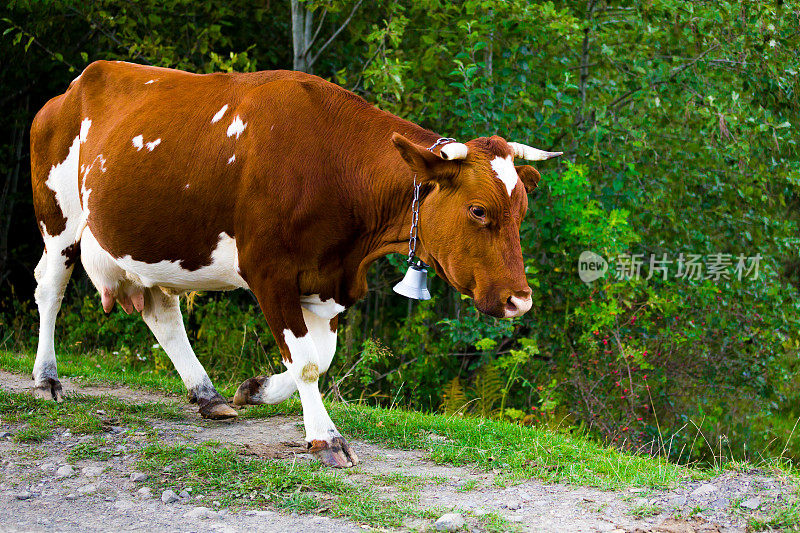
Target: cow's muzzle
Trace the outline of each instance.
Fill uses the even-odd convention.
[[[513,295],[508,297],[505,306],[505,311],[504,318],[512,318],[520,316],[524,314],[531,309],[532,305],[531,291],[528,289],[526,294],[519,296]]]

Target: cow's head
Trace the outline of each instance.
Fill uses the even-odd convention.
[[[514,157],[531,160],[545,160],[562,154],[539,150],[522,144],[507,142],[499,136],[477,138],[464,144],[452,142],[432,152],[396,133],[391,138],[403,158],[417,175],[417,182],[433,186],[420,207],[420,258],[435,268],[436,272],[461,293],[472,296],[479,310],[492,316],[509,318],[522,315],[531,308],[531,293],[524,270],[519,232],[528,204],[527,192],[536,188],[541,175],[531,166],[514,166]]]

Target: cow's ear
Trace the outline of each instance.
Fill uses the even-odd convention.
[[[442,185],[451,181],[458,174],[458,162],[444,159],[439,155],[428,150],[424,146],[414,143],[399,133],[393,133],[391,140],[401,156],[416,174],[419,183],[436,182]]]
[[[537,188],[540,177],[539,172],[533,167],[529,165],[523,165],[515,167],[519,177],[525,187],[527,192],[531,192]]]

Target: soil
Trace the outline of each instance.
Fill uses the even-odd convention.
[[[745,532],[749,516],[767,515],[772,507],[795,497],[792,481],[770,471],[727,472],[714,479],[689,483],[666,490],[635,488],[613,491],[529,480],[505,487],[495,472],[432,463],[423,451],[394,449],[365,442],[350,441],[362,461],[347,479],[355,484],[374,484],[371,474],[396,473],[422,477],[418,506],[463,513],[469,531],[481,531],[480,516],[491,511],[505,518],[516,529],[537,532]],[[70,448],[89,438],[56,429],[53,439],[37,444],[22,444],[11,441],[16,428],[0,424],[0,431],[13,434],[0,440],[0,531],[200,531],[219,532],[256,531],[275,532],[312,529],[317,533],[359,531],[372,528],[349,520],[271,510],[248,511],[201,503],[199,494],[163,504],[160,492],[144,497],[139,491],[149,483],[129,480],[138,460],[136,438],[123,438],[123,432],[104,434],[108,441],[120,440],[119,453],[106,461],[66,461]],[[162,440],[193,443],[213,441],[241,447],[243,453],[285,461],[312,460],[304,451],[301,417],[280,416],[264,419],[240,419],[229,422],[213,422],[200,419],[195,407],[173,397],[122,387],[89,386],[62,378],[66,402],[71,394],[109,395],[134,402],[165,402],[178,405],[186,415],[186,421],[150,420]],[[29,378],[0,371],[0,388],[19,392],[31,389]],[[434,530],[433,520],[410,521],[403,530]],[[76,475],[59,478],[56,469],[71,463]],[[373,487],[392,499],[398,488],[391,486]]]

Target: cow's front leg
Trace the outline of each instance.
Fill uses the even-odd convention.
[[[272,296],[279,294],[286,296],[286,291],[281,288],[265,287],[260,291],[254,282],[250,282],[279,347],[287,372],[268,378],[255,378],[256,400],[274,399],[289,396],[293,391],[286,383],[287,376],[291,378],[301,399],[307,446],[310,452],[327,465],[335,467],[349,467],[358,463],[358,457],[333,423],[323,403],[318,384],[319,375],[329,367],[336,344],[336,315],[322,317],[302,307],[300,296],[295,294],[277,303]],[[253,380],[247,380],[239,390],[251,386]],[[250,401],[246,403],[267,403],[259,401]]]
[[[317,347],[310,332],[300,337],[287,328],[283,333],[292,361],[284,361],[288,369],[295,381],[302,405],[307,444],[310,452],[330,466],[339,467],[349,467],[358,463],[358,457],[334,425],[322,401],[318,386],[318,380],[321,370]]]

